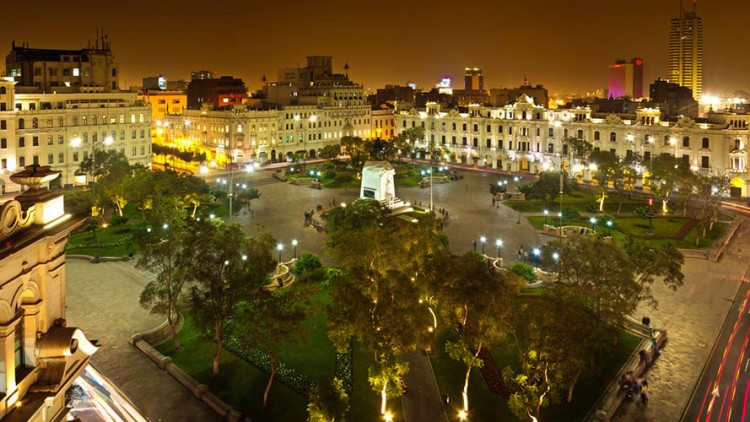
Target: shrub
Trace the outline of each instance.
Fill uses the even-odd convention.
[[[118,215],[115,215],[110,218],[110,225],[114,227],[119,226],[121,226],[127,223],[128,219],[127,217]]]
[[[293,272],[297,277],[305,273],[316,269],[322,267],[320,259],[316,256],[312,254],[308,253],[303,253],[295,263],[294,267]]]
[[[517,262],[509,268],[510,272],[524,279],[529,283],[534,282],[538,280],[538,276],[533,266],[522,262]]]
[[[325,179],[334,179],[337,177],[337,173],[335,171],[331,170],[327,170],[322,173],[322,178]]]
[[[346,174],[340,174],[335,177],[335,181],[339,183],[348,183],[354,180],[354,176],[351,174],[344,173]]]
[[[569,220],[576,220],[580,218],[580,213],[577,209],[571,208],[564,208],[562,212],[563,216],[564,219]]]

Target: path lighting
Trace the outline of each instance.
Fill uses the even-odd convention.
[[[244,261],[248,260],[247,259],[247,255],[242,255],[241,259]]]
[[[608,228],[608,236],[611,237],[611,228],[613,223],[612,220],[608,220],[606,223],[606,224]]]
[[[296,259],[297,257],[297,248],[298,242],[295,238],[293,241],[292,239],[293,251],[293,258]]]
[[[562,227],[562,216],[563,216],[562,212],[558,212],[557,214],[559,219],[560,224],[559,222],[560,227]]]
[[[278,254],[278,262],[281,263],[281,253],[283,249],[283,244],[279,243],[277,246]]]
[[[481,235],[480,240],[482,248],[482,255],[486,254],[485,253],[485,247],[486,237]]]
[[[392,422],[393,420],[393,414],[389,411],[388,411],[384,413],[383,416],[384,421],[388,422]]]
[[[150,233],[151,232],[151,228],[149,227],[146,229],[147,233]]]
[[[541,250],[538,248],[534,248],[532,251],[533,256],[534,254],[534,259],[538,267],[540,256]]]
[[[545,221],[544,222],[544,223],[546,227],[548,220],[548,216],[549,212],[546,208],[543,212],[544,212]]]
[[[208,167],[206,165],[202,165],[201,167],[200,165],[200,173],[203,174],[207,174],[208,172]]]
[[[215,217],[215,214],[211,213],[209,216],[209,217],[212,221]]]
[[[167,223],[164,223],[162,227],[163,227],[164,230],[167,230],[169,226]]]
[[[461,421],[463,421],[467,420],[468,416],[468,412],[462,409],[458,412],[458,416]]]
[[[596,219],[595,217],[591,217],[590,220],[591,228],[593,231],[594,227],[595,223],[596,223]]]
[[[503,242],[501,239],[497,239],[495,243],[496,243],[497,253],[497,257],[500,258],[500,250],[503,244]]]

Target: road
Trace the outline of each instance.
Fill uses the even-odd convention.
[[[746,282],[748,274],[746,271],[744,279],[721,331],[703,373],[683,415],[683,421],[745,421],[747,416],[748,402],[750,395],[750,354],[746,354],[750,333],[750,284]]]

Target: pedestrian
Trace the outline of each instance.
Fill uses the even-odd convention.
[[[643,362],[645,362],[648,366],[648,361],[647,352],[644,350],[640,350],[639,353],[639,364]]]
[[[640,381],[636,381],[634,385],[633,394],[633,399],[636,404],[638,404],[640,400],[642,391],[642,386]]]
[[[494,206],[496,203],[496,198],[494,195],[492,198],[492,205]]]
[[[474,252],[478,251],[477,250],[477,243],[475,239],[472,243],[472,247]]]
[[[640,397],[641,395],[641,401],[645,407],[646,404],[647,406],[648,400],[648,383],[646,379],[642,380],[641,392]]]
[[[654,351],[653,354],[653,358],[655,358],[659,356],[660,354],[659,348],[657,343],[656,342],[656,337],[652,336],[651,341],[652,350]]]
[[[645,315],[642,319],[642,324],[647,327],[649,327],[651,321],[649,316],[647,315]]]
[[[524,256],[524,261],[528,263],[530,262],[528,251],[525,251],[523,252]]]

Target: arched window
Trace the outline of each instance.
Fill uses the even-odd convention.
[[[617,141],[617,137],[615,132],[611,132],[610,135],[610,140],[611,142],[615,142]]]
[[[478,124],[474,124],[473,126],[473,130],[474,132],[478,132]]]
[[[689,147],[690,145],[690,140],[689,136],[684,136],[683,139],[683,147]]]
[[[0,95],[5,95],[7,92],[7,90],[5,86],[1,86],[3,87],[0,87]]]
[[[24,129],[25,127],[25,120],[22,118],[21,117],[18,121],[18,128],[20,129]]]

